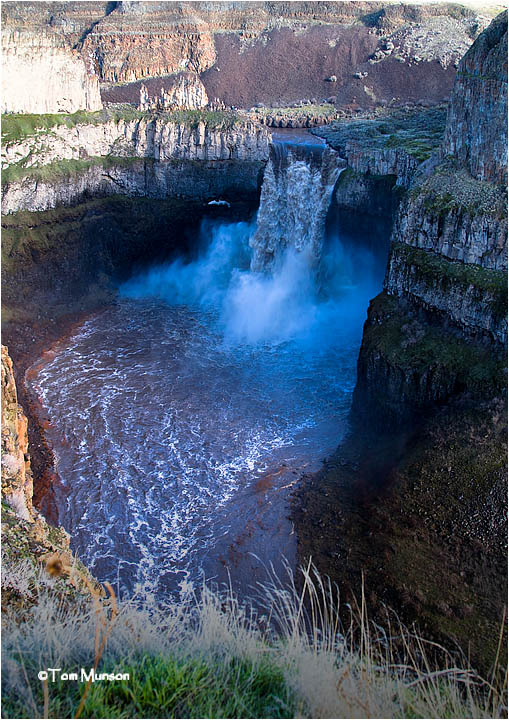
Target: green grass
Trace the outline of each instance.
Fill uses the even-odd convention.
[[[63,159],[39,166],[25,167],[20,164],[14,164],[2,171],[2,186],[28,179],[32,179],[38,182],[45,182],[50,183],[62,178],[69,178],[85,172],[93,167],[100,167],[106,170],[116,167],[131,167],[137,163],[154,162],[152,158],[125,157],[107,155],[91,157],[84,159]]]
[[[61,126],[71,128],[81,124],[98,124],[107,120],[107,114],[103,111],[92,112],[86,111],[79,111],[72,114],[6,114],[2,115],[1,124],[1,135],[3,144],[9,144],[23,140],[27,137],[37,135],[51,130],[56,127]]]
[[[458,391],[462,388],[481,395],[503,392],[506,387],[506,360],[504,352],[489,348],[472,340],[464,339],[456,334],[441,327],[412,321],[407,312],[402,309],[397,298],[382,293],[371,302],[370,311],[373,317],[383,318],[383,323],[379,320],[366,327],[363,340],[365,348],[373,352],[382,353],[391,365],[406,371],[433,376],[436,386],[444,383]]]
[[[392,252],[397,254],[404,262],[417,268],[421,274],[428,279],[431,285],[444,282],[462,286],[466,288],[472,286],[481,291],[494,294],[499,300],[507,296],[507,276],[505,272],[481,267],[477,265],[450,260],[435,253],[403,243],[394,242]]]
[[[187,586],[177,601],[124,601],[115,605],[96,594],[93,601],[85,597],[66,604],[45,582],[30,599],[30,612],[12,606],[4,609],[3,656],[3,717],[74,717],[86,691],[78,681],[49,682],[46,702],[42,683],[37,676],[39,670],[52,667],[71,673],[90,669],[96,661],[98,672],[129,672],[130,680],[92,682],[85,699],[83,718],[186,717],[279,718],[298,717],[452,717],[473,718],[496,717],[503,690],[489,688],[460,655],[455,656],[409,631],[392,615],[386,630],[368,619],[364,597],[355,609],[343,607],[348,622],[342,624],[337,589],[310,565],[302,569],[302,588],[298,590],[291,572],[285,580],[270,577],[260,589],[256,612],[248,603],[242,605],[232,592]],[[8,561],[3,568],[6,582],[17,572],[19,586],[31,566],[16,567],[16,561]],[[97,652],[96,631],[107,640],[103,653]]]
[[[324,103],[319,105],[313,104],[298,106],[265,107],[259,108],[254,108],[250,111],[258,116],[273,116],[271,117],[280,116],[286,118],[317,116],[326,118],[335,116],[336,112],[336,107],[332,104]]]
[[[2,142],[7,145],[21,141],[29,137],[38,136],[46,134],[50,135],[55,128],[63,126],[69,128],[89,124],[95,125],[111,121],[118,122],[122,120],[127,122],[144,119],[148,120],[160,117],[171,123],[178,123],[194,128],[200,123],[205,123],[208,127],[216,129],[230,129],[246,118],[232,111],[215,111],[201,110],[177,111],[159,114],[138,111],[133,105],[125,104],[120,104],[97,112],[79,111],[72,114],[2,114],[1,129]]]
[[[340,152],[345,152],[346,145],[351,143],[361,145],[366,153],[371,150],[378,151],[388,148],[400,149],[415,158],[419,163],[427,159],[439,148],[445,127],[446,107],[436,107],[431,109],[407,110],[385,108],[365,118],[341,119],[332,123],[329,127],[313,130],[313,133],[325,137],[332,147]]]
[[[98,681],[91,684],[81,717],[88,718],[294,718],[297,706],[294,695],[287,685],[280,668],[266,661],[256,662],[233,658],[226,662],[198,657],[188,658],[142,654],[127,664],[106,664],[96,672],[129,673],[130,681]],[[72,717],[80,702],[86,683],[58,679],[54,682],[48,681],[49,698],[48,717]],[[31,718],[34,709],[11,695],[4,699],[4,717]],[[35,708],[44,707],[43,684],[37,680],[38,667],[33,664],[25,669],[35,688],[34,699]],[[81,674],[77,667],[72,670]]]

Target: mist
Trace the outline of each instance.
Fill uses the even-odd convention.
[[[379,292],[383,273],[370,252],[362,247],[344,246],[337,234],[328,239],[318,266],[306,249],[299,251],[293,247],[283,248],[268,272],[250,270],[252,251],[250,241],[256,231],[256,223],[240,223],[220,224],[205,220],[201,228],[199,245],[202,249],[197,258],[187,262],[180,258],[170,263],[157,266],[123,284],[120,290],[121,295],[131,298],[157,297],[171,304],[199,307],[213,313],[225,343],[232,345],[278,344],[289,341],[311,344],[337,342],[339,334],[361,332],[369,299]]]

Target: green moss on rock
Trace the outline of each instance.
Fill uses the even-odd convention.
[[[12,165],[2,172],[2,186],[29,179],[39,182],[51,183],[62,178],[71,178],[86,172],[93,167],[98,167],[107,170],[117,167],[125,168],[148,162],[155,162],[150,158],[126,157],[107,155],[109,156],[96,156],[83,159],[63,159],[39,166],[25,167],[19,163]]]
[[[453,212],[464,212],[474,216],[483,214],[502,219],[507,218],[507,199],[505,189],[493,183],[475,179],[464,169],[458,168],[453,160],[449,159],[434,169],[433,174],[410,191],[410,197],[412,201],[421,200],[426,210],[434,215],[441,216]]]
[[[202,123],[213,129],[232,129],[237,123],[245,121],[245,117],[233,111],[188,110],[156,113],[139,111],[135,106],[128,104],[118,104],[102,110],[94,112],[81,111],[71,114],[2,114],[1,129],[2,142],[7,145],[21,141],[28,137],[44,135],[51,135],[53,130],[62,126],[70,128],[80,125],[97,125],[112,121],[116,122],[123,121],[128,122],[136,120],[162,118],[169,123],[182,124],[193,128]]]
[[[429,279],[430,285],[434,285],[439,281],[451,281],[456,285],[460,285],[466,288],[472,286],[482,291],[491,293],[502,298],[507,296],[507,277],[504,272],[485,268],[475,265],[452,260],[432,252],[403,243],[395,242],[393,246],[392,252],[397,254],[407,264],[417,267],[422,275]]]
[[[366,324],[363,339],[363,351],[366,355],[381,354],[392,367],[398,368],[404,372],[411,371],[418,374],[432,373],[437,380],[442,377],[458,390],[464,389],[484,395],[500,393],[506,386],[506,365],[504,352],[483,345],[460,335],[439,325],[434,326],[408,314],[398,298],[382,293],[372,301],[370,308],[370,321]]]

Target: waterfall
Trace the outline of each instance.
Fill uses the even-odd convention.
[[[202,226],[202,251],[192,263],[177,259],[172,263],[152,270],[123,286],[123,294],[135,299],[149,295],[165,298],[173,304],[198,305],[215,313],[226,344],[280,344],[291,340],[323,346],[350,326],[362,327],[357,314],[364,313],[368,298],[374,295],[372,261],[360,248],[344,248],[338,236],[325,242],[325,223],[334,187],[345,163],[336,152],[307,135],[299,140],[273,142],[269,162],[266,168],[256,226],[245,223],[216,224],[208,222]]]
[[[344,162],[335,151],[325,145],[282,141],[274,140],[270,149],[270,158],[265,171],[257,220],[257,228],[250,241],[252,251],[251,270],[257,272],[273,272],[281,261],[286,250],[292,249],[298,253],[304,254],[310,267],[315,267],[320,260],[324,238],[326,217],[335,184],[344,166]]]

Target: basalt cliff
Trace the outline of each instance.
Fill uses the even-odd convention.
[[[302,554],[311,553],[321,569],[338,579],[343,588],[360,588],[361,570],[370,589],[369,606],[378,614],[385,602],[401,608],[406,621],[416,620],[437,638],[469,646],[477,663],[489,668],[496,648],[486,640],[501,622],[506,593],[506,401],[505,358],[507,338],[507,215],[505,186],[507,167],[507,14],[500,15],[476,41],[460,64],[448,111],[443,138],[409,174],[405,163],[399,174],[395,158],[386,178],[359,173],[359,155],[353,151],[352,169],[336,190],[347,211],[357,197],[374,218],[392,211],[392,237],[383,292],[370,303],[358,363],[358,376],[353,400],[351,437],[302,494],[303,506],[295,510]],[[385,175],[386,152],[379,149],[387,140],[378,136],[370,170]],[[327,130],[347,157],[356,143],[346,140],[346,128]],[[369,189],[376,183],[387,191],[385,206],[369,202]],[[408,188],[393,206],[396,182]]]
[[[301,2],[285,3],[253,2],[246,4],[155,2],[4,2],[2,6],[4,61],[10,71],[3,74],[5,112],[71,112],[77,109],[94,110],[100,108],[99,83],[104,102],[138,102],[142,81],[151,96],[172,85],[179,73],[193,72],[201,78],[208,97],[240,108],[260,104],[274,107],[298,102],[330,100],[337,107],[367,108],[390,103],[418,102],[431,103],[446,99],[451,88],[457,64],[474,39],[490,21],[487,16],[462,6],[442,4],[425,5],[385,4],[381,2]],[[52,81],[45,89],[35,75],[42,66]]]

